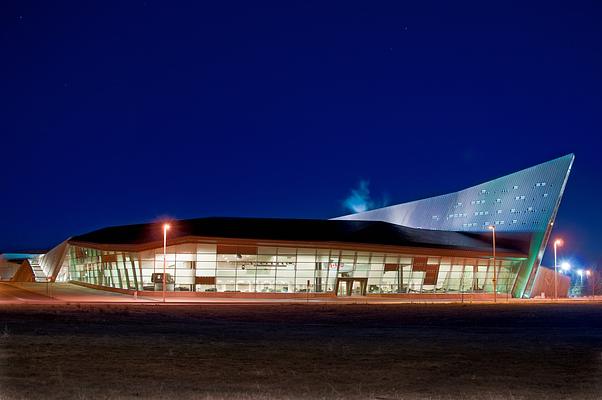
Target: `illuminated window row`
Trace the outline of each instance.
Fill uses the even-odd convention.
[[[70,279],[102,286],[136,290],[159,291],[163,289],[162,276],[164,265],[167,274],[166,289],[170,291],[229,292],[276,292],[280,293],[331,292],[337,290],[339,280],[350,280],[363,281],[368,293],[396,293],[454,291],[491,291],[491,259],[417,256],[404,254],[368,252],[335,249],[277,248],[244,246],[240,247],[213,245],[214,253],[174,253],[178,251],[207,251],[206,246],[202,249],[193,246],[170,246],[165,258],[160,249],[134,253],[105,251],[72,247],[68,257]],[[510,288],[522,261],[498,260],[501,288],[503,279],[507,280],[506,287]]]
[[[468,214],[466,213],[458,213],[454,214],[450,214],[448,215],[448,219],[455,218],[467,217]]]

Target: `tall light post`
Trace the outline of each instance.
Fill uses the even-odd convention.
[[[163,301],[165,304],[166,298],[166,247],[167,235],[167,231],[170,227],[169,224],[164,224],[163,227],[163,260],[163,270],[162,283]]]
[[[584,271],[582,269],[578,269],[577,272],[580,278],[580,293],[582,296],[583,288],[583,275]]]
[[[558,267],[557,262],[557,249],[558,247],[563,245],[563,241],[560,239],[556,239],[554,242],[554,294],[554,298],[557,302],[558,298],[557,283],[557,279]]]
[[[591,284],[590,282],[589,281],[589,277],[593,275],[592,274],[591,270],[587,269],[585,273],[586,273],[587,279],[589,284],[590,283],[592,288],[591,290],[592,298],[593,300],[594,298],[594,285],[595,281],[592,280]]]
[[[496,261],[496,248],[495,229],[495,225],[491,225],[487,228],[492,231],[492,235],[493,257],[493,279],[494,299],[494,303],[498,302],[497,301],[497,282]]]
[[[561,272],[561,273],[566,274],[569,278],[569,293],[570,291],[570,287],[572,279],[572,277],[570,274],[571,269],[572,267],[570,263],[565,261],[560,264]]]

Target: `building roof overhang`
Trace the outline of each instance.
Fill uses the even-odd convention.
[[[491,234],[418,229],[377,221],[356,221],[334,220],[255,218],[223,218],[214,217],[184,220],[169,221],[168,245],[196,242],[268,246],[328,247],[361,249],[368,251],[390,251],[406,253],[463,255],[491,255],[492,251]],[[162,247],[163,243],[162,221],[154,223],[109,227],[71,238],[68,244],[105,250],[138,251]],[[523,258],[527,256],[530,238],[529,234],[497,234],[496,253],[501,257]]]

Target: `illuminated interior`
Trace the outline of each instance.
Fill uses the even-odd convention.
[[[274,293],[335,293],[339,295],[362,294],[418,293],[493,293],[494,267],[490,256],[464,257],[440,255],[422,255],[329,248],[247,246],[192,243],[167,247],[165,262],[167,291]],[[154,291],[163,290],[162,276],[164,265],[163,248],[134,252],[111,251],[71,246],[68,263],[70,279],[95,285],[125,289]],[[508,293],[513,286],[519,269],[526,258],[496,258],[497,293]]]

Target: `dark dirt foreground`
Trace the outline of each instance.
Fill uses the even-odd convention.
[[[197,305],[192,306],[120,305],[99,305],[1,306],[0,311],[0,399],[115,399],[120,398],[212,399],[602,399],[602,305],[593,304],[437,305],[408,305]]]

